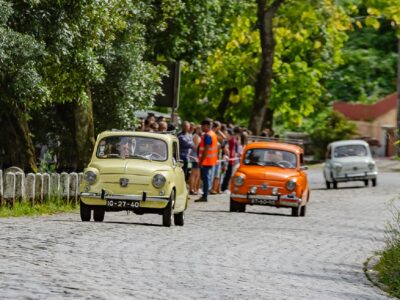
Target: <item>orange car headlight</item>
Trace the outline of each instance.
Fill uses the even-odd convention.
[[[289,180],[286,184],[286,186],[287,190],[291,191],[295,190],[296,186],[296,181],[292,180]]]
[[[245,180],[244,176],[240,175],[238,177],[237,175],[234,179],[234,185],[237,186],[241,186],[243,185]]]

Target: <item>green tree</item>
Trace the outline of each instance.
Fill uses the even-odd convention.
[[[39,74],[40,64],[44,54],[44,45],[28,35],[20,33],[12,29],[7,25],[13,12],[11,5],[5,1],[0,0],[0,87],[1,91],[0,96],[0,125],[2,129],[0,136],[2,143],[0,151],[4,151],[6,157],[2,157],[6,164],[13,164],[21,167],[26,171],[36,171],[35,149],[30,132],[28,123],[30,116],[30,110],[41,108],[48,97],[48,91],[41,75]]]

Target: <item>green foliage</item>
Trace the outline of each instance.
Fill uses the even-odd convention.
[[[14,208],[3,206],[5,207],[0,207],[0,217],[13,217],[28,216],[32,216],[49,215],[64,212],[71,212],[76,210],[76,206],[71,204],[67,204],[57,198],[53,198],[42,204],[35,204],[33,207],[29,201],[20,202],[16,202]]]
[[[386,230],[386,247],[381,253],[380,261],[375,268],[378,272],[379,280],[389,288],[389,292],[392,296],[400,298],[400,211],[397,205],[397,208],[394,201],[393,210],[393,220],[388,226]]]
[[[328,144],[334,141],[340,140],[344,140],[352,138],[356,132],[356,128],[355,124],[348,121],[344,116],[337,112],[327,109],[315,115],[310,119],[306,121],[303,128],[310,136],[314,146],[314,155],[316,159],[321,159],[323,158]]]

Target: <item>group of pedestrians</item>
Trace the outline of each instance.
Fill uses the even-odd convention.
[[[183,168],[189,189],[191,195],[202,195],[194,202],[207,202],[209,194],[229,193],[230,181],[238,165],[242,150],[247,141],[250,134],[250,130],[229,124],[222,124],[218,121],[213,121],[207,118],[203,120],[199,125],[188,121],[182,123],[181,130],[178,135],[180,150],[180,158],[183,162]],[[141,122],[140,130],[151,132],[164,132],[176,129],[162,117],[157,118],[150,113],[147,118]]]

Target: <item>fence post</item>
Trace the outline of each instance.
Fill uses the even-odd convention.
[[[4,199],[5,197],[5,202],[8,203],[10,202],[12,208],[15,204],[15,199],[16,177],[15,173],[7,173],[6,175],[5,188]]]
[[[35,193],[36,181],[35,183],[36,179],[35,174],[31,173],[28,173],[26,176],[25,185],[26,195],[32,206],[36,205],[35,204],[35,197],[36,191]]]
[[[61,185],[61,195],[64,200],[67,204],[69,204],[70,196],[70,178],[68,173],[64,172],[62,172],[60,177]]]
[[[43,176],[43,197],[44,201],[48,201],[50,198],[51,180],[50,175],[48,173],[44,173]]]
[[[52,173],[51,176],[51,189],[50,191],[51,197],[55,197],[60,198],[60,174],[56,173]]]
[[[25,188],[25,174],[21,172],[16,172],[15,175],[16,175],[15,180],[16,178],[16,186],[15,197],[17,201],[22,202],[24,201],[26,197]]]
[[[38,172],[35,176],[35,196],[36,200],[40,202],[42,205],[43,201],[43,175],[39,173]]]
[[[70,196],[71,196],[75,206],[76,204],[77,206],[78,194],[78,174],[74,172],[70,173]]]

